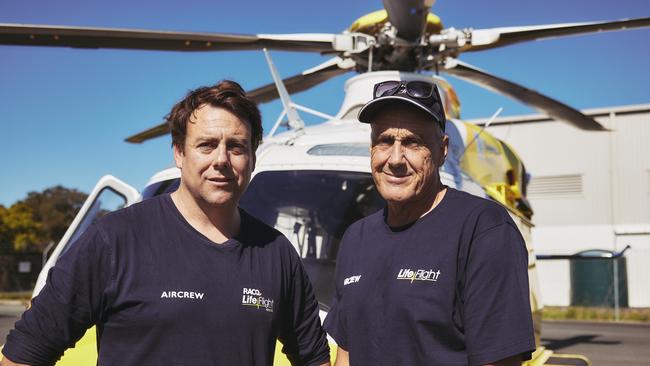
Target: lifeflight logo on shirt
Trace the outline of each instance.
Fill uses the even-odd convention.
[[[242,305],[247,306],[252,306],[258,309],[262,309],[262,308],[268,312],[273,312],[273,306],[274,300],[265,298],[262,294],[260,290],[252,288],[246,288],[244,287],[242,291],[243,292],[242,299]]]
[[[436,282],[441,274],[441,270],[435,271],[432,269],[427,270],[421,269],[413,270],[409,268],[404,269],[400,269],[400,270],[397,276],[397,280],[410,280],[412,284],[415,281],[425,281]]]

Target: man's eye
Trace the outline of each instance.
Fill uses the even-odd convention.
[[[387,138],[381,138],[377,140],[376,145],[379,146],[383,147],[390,146],[394,143],[393,139]]]
[[[420,146],[420,142],[418,140],[414,139],[405,139],[402,143],[404,146],[410,148],[414,148]]]
[[[205,142],[198,145],[198,148],[201,150],[213,150],[215,147],[216,149],[216,144],[214,143]]]
[[[237,154],[241,154],[245,152],[246,150],[246,146],[242,144],[232,144],[229,146],[229,150]]]

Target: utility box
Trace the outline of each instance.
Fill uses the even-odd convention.
[[[588,259],[578,259],[570,261],[571,295],[571,306],[578,306],[605,307],[614,307],[616,303],[616,292],[618,292],[618,306],[623,307],[628,307],[627,271],[626,257],[620,257],[612,260],[613,252],[605,250],[595,249],[580,252],[576,254],[586,257],[591,257]],[[615,277],[618,284],[618,289],[616,289],[615,283]]]

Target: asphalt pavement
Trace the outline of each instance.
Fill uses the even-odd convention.
[[[13,327],[14,323],[18,320],[23,311],[26,309],[25,305],[18,302],[9,301],[9,302],[4,301],[0,303],[0,345],[5,344],[6,337],[9,332]]]
[[[552,321],[543,322],[542,335],[542,344],[548,348],[563,353],[581,354],[587,356],[592,362],[593,366],[607,366],[614,365],[627,366],[650,365],[650,324],[646,323],[639,324],[602,322]],[[4,344],[7,334],[26,307],[19,303],[0,303],[0,344]]]
[[[581,321],[545,321],[542,328],[542,344],[548,348],[563,353],[583,354],[589,358],[594,366],[600,366],[619,365],[623,366],[650,365],[650,324],[646,323],[585,322]]]

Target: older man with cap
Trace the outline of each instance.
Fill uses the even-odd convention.
[[[325,328],[338,344],[336,365],[516,365],[529,358],[535,346],[529,299],[527,271],[527,253],[520,233],[504,208],[498,204],[442,185],[439,173],[447,155],[448,139],[444,132],[446,121],[441,99],[435,84],[423,81],[385,81],[375,85],[373,97],[360,111],[358,120],[371,125],[371,171],[378,190],[387,203],[386,208],[351,225],[343,237],[337,262],[335,299],[325,322]]]

